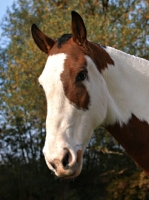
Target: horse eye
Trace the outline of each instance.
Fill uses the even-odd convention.
[[[76,80],[76,82],[83,81],[86,79],[87,75],[87,71],[82,71],[77,75]]]

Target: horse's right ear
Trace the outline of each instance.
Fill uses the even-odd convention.
[[[72,36],[74,41],[78,44],[84,46],[86,43],[87,39],[87,35],[85,25],[82,18],[81,17],[77,12],[73,11],[71,12],[72,18]]]
[[[37,45],[41,50],[47,54],[48,54],[53,45],[54,45],[55,41],[48,37],[34,24],[32,24],[31,28],[31,32],[34,40]]]

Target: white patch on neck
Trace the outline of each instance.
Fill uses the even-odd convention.
[[[107,116],[105,121],[106,125],[115,123],[117,120],[120,124],[127,123],[133,113],[139,120],[144,120],[149,123],[149,61],[125,53],[110,47],[107,47],[106,50],[114,61],[115,65],[113,66],[107,66],[109,67],[102,72],[103,76],[106,82],[109,93],[108,111]]]

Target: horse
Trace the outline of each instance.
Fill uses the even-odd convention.
[[[62,35],[59,39],[54,40],[45,35],[35,24],[32,25],[31,30],[34,41],[41,51],[45,52],[48,56],[44,69],[38,80],[45,93],[47,102],[46,135],[43,152],[47,166],[52,170],[57,177],[68,178],[73,178],[79,175],[82,169],[83,161],[83,155],[86,147],[92,136],[94,129],[102,124],[123,147],[136,164],[145,171],[146,174],[149,178],[149,86],[149,61],[142,58],[136,57],[108,46],[103,46],[87,40],[87,31],[82,17],[76,12],[72,11],[71,29],[73,33]]]

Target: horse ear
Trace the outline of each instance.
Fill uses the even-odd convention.
[[[48,37],[34,24],[32,24],[31,31],[33,38],[35,42],[40,49],[47,54],[48,54],[53,45],[54,45],[55,41]]]
[[[84,45],[87,39],[86,40],[87,35],[85,26],[83,20],[79,14],[77,12],[73,11],[71,12],[72,16],[72,36],[74,41],[80,45]]]

